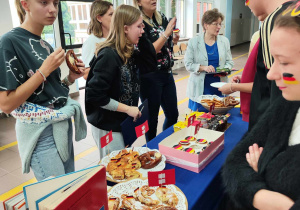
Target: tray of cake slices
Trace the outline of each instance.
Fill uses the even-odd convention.
[[[109,210],[127,209],[160,210],[188,210],[188,205],[186,197],[182,191],[178,187],[174,185],[169,185],[157,187],[148,187],[148,179],[135,179],[126,182],[120,183],[111,188],[108,193],[108,200]]]
[[[128,148],[121,150],[117,150],[112,152],[108,155],[103,158],[100,163],[106,167],[107,180],[111,181],[116,183],[123,182],[133,179],[140,178],[148,178],[148,171],[160,171],[165,169],[166,163],[166,157],[159,152],[158,150],[154,149],[150,149],[146,147],[136,147],[132,148]]]

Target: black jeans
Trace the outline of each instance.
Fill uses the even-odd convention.
[[[157,127],[159,110],[161,105],[165,115],[165,120],[163,126],[163,130],[164,130],[176,123],[178,118],[177,98],[175,82],[172,73],[168,73],[152,72],[154,73],[149,73],[141,76],[141,80],[140,95],[142,101],[148,98],[149,112],[149,130],[146,134],[146,140],[149,141],[155,137],[157,132]]]

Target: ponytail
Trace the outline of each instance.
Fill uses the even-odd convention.
[[[26,13],[20,1],[22,0],[15,0],[15,7],[16,7],[20,22],[21,25],[23,22],[24,22]]]

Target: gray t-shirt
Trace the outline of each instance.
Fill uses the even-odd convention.
[[[54,51],[50,44],[43,40],[38,36],[22,28],[18,27],[5,34],[0,39],[0,91],[14,90],[29,79],[41,66],[45,59]],[[63,107],[67,100],[69,89],[65,84],[61,82],[61,71],[59,67],[47,77],[47,81],[42,83],[27,100],[29,102],[56,109]]]

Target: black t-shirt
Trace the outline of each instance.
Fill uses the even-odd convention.
[[[0,39],[0,91],[14,90],[28,80],[39,69],[46,58],[53,52],[53,48],[45,41],[38,36],[22,28],[18,27],[5,34]],[[46,107],[58,109],[64,106],[68,98],[69,88],[65,84],[61,82],[61,70],[58,68],[47,77],[47,81],[42,83],[27,100],[28,101]]]
[[[155,53],[156,55],[156,61],[155,63],[156,67],[155,71],[166,72],[168,72],[174,64],[172,53],[173,44],[172,39],[172,34],[169,38],[165,43],[160,52],[156,53],[154,47],[149,47],[145,41],[144,39],[146,39],[153,43],[160,37],[162,32],[164,32],[168,24],[168,21],[165,15],[161,13],[162,19],[162,25],[159,25],[153,14],[153,26],[149,25],[148,23],[144,21],[145,26],[144,30],[145,32],[143,35],[142,39],[140,41],[138,46],[143,54],[146,50],[150,51],[150,56],[152,56],[149,61],[149,57],[145,56],[141,56],[141,59],[144,60],[144,63],[149,63],[151,68],[155,68],[153,65],[154,61],[153,60],[153,53]],[[148,65],[142,65],[140,68],[142,74],[151,72],[154,69],[150,69]],[[146,49],[146,47],[148,48],[150,49]]]
[[[275,21],[277,16],[283,12],[293,1],[290,1],[285,3],[279,7],[272,13],[266,18],[261,27],[260,32],[260,41],[257,58],[257,71],[255,76],[254,81],[251,97],[250,111],[249,120],[249,130],[251,130],[254,124],[257,123],[260,117],[275,99],[276,99],[283,94],[276,85],[276,83],[267,79],[267,74],[273,63],[273,58],[270,52],[270,36],[274,26]]]

